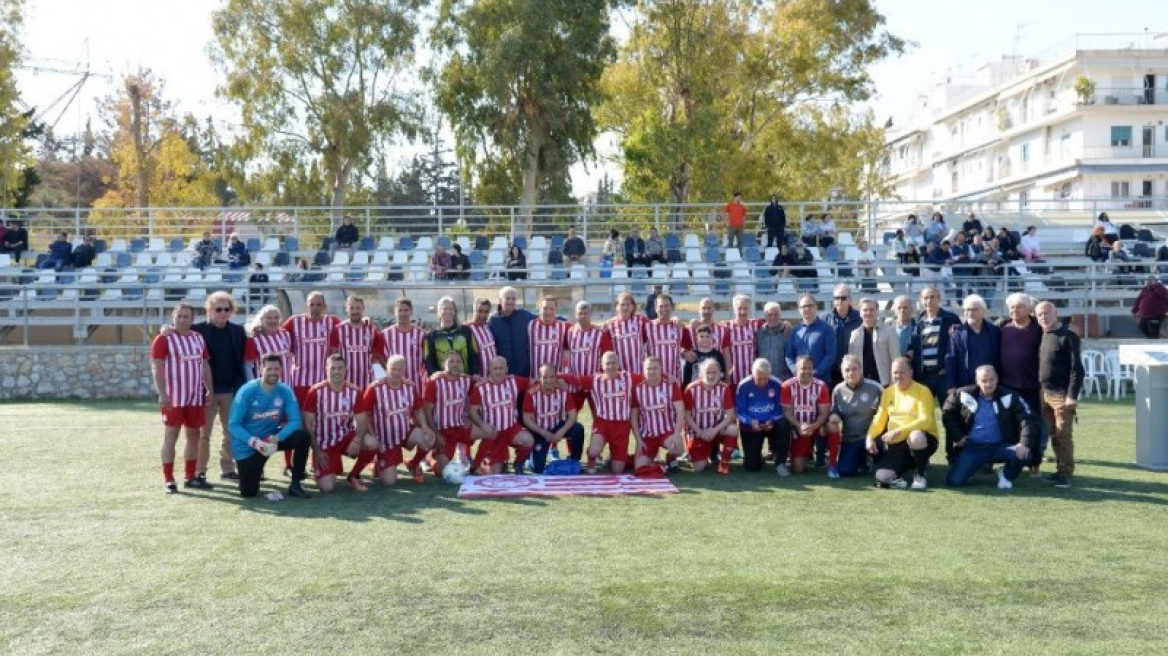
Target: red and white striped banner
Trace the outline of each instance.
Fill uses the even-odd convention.
[[[668,478],[639,478],[632,475],[622,475],[530,476],[498,475],[467,477],[457,494],[460,498],[522,497],[545,496],[601,496],[675,494],[679,491]]]

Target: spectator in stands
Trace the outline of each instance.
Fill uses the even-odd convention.
[[[1021,238],[1021,242],[1018,247],[1018,251],[1023,258],[1027,263],[1043,261],[1041,241],[1037,235],[1035,226],[1029,226]]]
[[[885,386],[891,384],[891,363],[897,358],[902,356],[898,332],[894,326],[884,325],[879,322],[880,308],[874,299],[866,298],[860,301],[861,324],[852,331],[846,344],[844,356],[840,358],[841,366],[841,378],[846,380],[846,374],[843,370],[843,365],[848,355],[854,356],[860,363],[863,377],[880,383]]]
[[[976,383],[954,390],[945,401],[943,412],[943,424],[946,430],[946,442],[954,445],[956,452],[950,461],[946,484],[955,487],[963,486],[984,466],[1003,461],[1005,465],[998,473],[998,489],[1011,489],[1014,481],[1030,458],[1030,450],[1039,437],[1034,427],[1032,410],[1014,391],[998,385],[998,375],[993,367],[986,365],[976,369]]]
[[[939,282],[942,277],[948,277],[952,272],[948,268],[951,262],[949,250],[950,246],[948,241],[942,241],[938,246],[930,242],[926,245],[927,250],[924,259],[925,268],[929,271],[934,282]]]
[[[1157,248],[1155,260],[1158,264],[1156,270],[1162,277],[1168,274],[1168,239],[1166,239],[1164,244]]]
[[[1007,261],[1015,261],[1022,257],[1018,250],[1020,243],[1020,239],[1015,239],[1014,235],[1007,229],[1003,228],[998,231],[997,238],[998,241],[997,248]]]
[[[452,266],[452,258],[443,245],[439,244],[435,248],[435,252],[431,259],[430,266],[434,280],[444,280],[448,279],[448,273]]]
[[[528,326],[537,316],[525,309],[518,307],[518,291],[511,286],[500,289],[496,311],[488,318],[488,327],[494,340],[497,354],[505,358],[508,364],[508,372],[513,375],[526,377],[530,376],[530,362]]]
[[[875,275],[876,271],[875,265],[877,259],[875,253],[871,250],[867,239],[860,239],[858,243],[857,250],[855,254],[854,262],[856,269],[855,274],[861,278],[860,286],[863,291],[867,292],[876,291]]]
[[[906,251],[901,258],[902,268],[905,274],[915,277],[920,276],[920,270],[921,258],[916,243],[909,243]]]
[[[643,266],[648,266],[649,261],[646,254],[646,249],[645,242],[639,235],[639,230],[635,227],[630,229],[628,236],[624,242],[623,248],[626,265],[630,267],[638,265]]]
[[[237,233],[233,233],[230,237],[227,255],[229,269],[234,270],[242,269],[248,267],[251,262],[251,257],[244,243]]]
[[[1108,259],[1115,273],[1120,274],[1127,274],[1136,273],[1139,268],[1125,263],[1129,263],[1137,261],[1129,255],[1124,248],[1122,241],[1117,240],[1112,242]]]
[[[1105,228],[1102,226],[1096,226],[1093,230],[1086,243],[1084,251],[1084,255],[1096,262],[1106,262],[1110,254],[1110,249],[1105,238]]]
[[[917,318],[910,346],[911,361],[913,370],[913,378],[930,389],[936,401],[943,401],[948,391],[945,364],[951,330],[960,323],[960,319],[953,313],[942,308],[942,291],[933,287],[925,287],[920,294],[920,304],[923,309]]]
[[[62,231],[58,233],[57,237],[49,246],[49,256],[42,263],[39,268],[44,269],[53,269],[59,272],[72,264],[72,245],[68,238],[68,234]]]
[[[819,246],[826,248],[836,243],[836,234],[837,232],[833,217],[826,213],[822,215],[819,227]]]
[[[468,280],[470,276],[471,264],[468,256],[463,254],[461,244],[454,244],[452,248],[454,252],[450,256],[450,261],[449,270],[447,274],[448,278],[452,280]]]
[[[253,272],[249,278],[249,305],[256,306],[264,306],[269,304],[271,297],[271,293],[268,285],[270,281],[269,276],[265,271],[263,265],[258,262],[253,265]],[[289,374],[292,372],[285,372]]]
[[[651,228],[648,239],[645,242],[645,257],[649,263],[655,262],[665,263],[666,259],[663,241],[656,228]]]
[[[346,215],[342,217],[342,225],[338,227],[335,233],[334,238],[329,250],[330,258],[335,254],[336,250],[341,249],[349,250],[351,253],[355,248],[360,239],[359,233],[350,216]]]
[[[903,234],[908,243],[913,243],[919,246],[924,243],[922,227],[916,214],[910,214],[907,218],[902,228]]]
[[[1101,212],[1098,217],[1096,227],[1103,228],[1104,237],[1109,243],[1119,239],[1119,230],[1110,221],[1106,212]]]
[[[766,247],[777,246],[781,248],[786,244],[786,216],[784,207],[779,203],[777,195],[773,193],[770,197],[770,202],[763,212],[763,222],[767,237]]]
[[[13,262],[19,264],[23,254],[28,248],[28,234],[22,223],[17,220],[10,220],[8,223],[8,229],[4,234],[2,246],[0,246],[0,253],[6,253],[11,255]]]
[[[818,246],[821,233],[821,219],[812,214],[808,214],[805,218],[801,227],[801,239],[802,243],[808,246]]]
[[[976,373],[979,367],[989,366],[995,373],[1001,370],[1000,345],[1001,333],[997,326],[985,320],[986,304],[980,296],[972,293],[962,301],[964,321],[951,331],[945,362],[948,396],[958,389],[976,384]],[[959,447],[955,446],[952,435],[946,437],[946,456],[951,466],[956,462]]]
[[[221,253],[220,245],[212,238],[212,233],[206,230],[203,234],[203,239],[195,244],[194,249],[194,256],[192,260],[192,265],[200,269],[204,269],[212,264],[218,262],[217,258]]]
[[[581,263],[586,254],[586,245],[583,239],[578,236],[575,227],[569,228],[568,236],[562,247],[562,253],[567,264],[574,264]]]
[[[1151,275],[1147,277],[1145,286],[1140,292],[1134,302],[1131,312],[1133,316],[1137,317],[1139,328],[1142,334],[1149,339],[1160,339],[1162,321],[1168,312],[1168,288],[1165,287],[1157,276]]]
[[[1054,304],[1044,300],[1035,307],[1036,318],[1044,333],[1039,350],[1039,375],[1042,391],[1041,411],[1051,435],[1051,439],[1056,459],[1056,474],[1045,478],[1059,488],[1069,488],[1074,471],[1074,455],[1073,430],[1078,400],[1084,378],[1079,337],[1069,328],[1060,322]]]
[[[963,295],[969,291],[968,279],[974,273],[972,253],[966,241],[966,233],[956,233],[949,249],[951,266],[958,291],[958,295]]]
[[[72,255],[72,266],[77,269],[91,267],[97,255],[95,243],[95,238],[91,235],[87,235],[83,237],[83,242],[74,249]]]
[[[743,248],[742,238],[745,226],[745,218],[748,210],[742,202],[742,194],[739,192],[734,192],[732,201],[726,205],[725,210],[727,222],[727,248]]]
[[[647,296],[644,308],[645,308],[645,316],[650,320],[657,320],[656,301],[658,297],[664,294],[664,289],[662,285],[653,285],[651,292]]]
[[[512,281],[519,280],[526,280],[528,276],[527,271],[527,259],[521,247],[513,243],[510,249],[505,264],[507,272],[507,279]]]
[[[785,245],[781,245],[771,263],[771,275],[783,278],[789,277],[790,273],[789,267],[793,265],[793,260],[789,248]]]
[[[947,236],[949,229],[945,223],[943,215],[939,212],[935,212],[929,225],[925,228],[924,237],[925,241],[936,244],[941,242]]]
[[[610,231],[610,236],[605,242],[602,253],[603,258],[610,262],[614,262],[623,252],[622,244],[619,238],[619,231],[614,229]]]
[[[967,218],[962,225],[962,231],[966,236],[968,240],[972,240],[974,236],[980,236],[983,231],[982,225],[980,221],[976,216],[974,212],[970,212]]]
[[[975,234],[969,241],[968,246],[970,251],[971,261],[976,263],[980,263],[984,254],[985,244],[983,237],[979,234]]]
[[[909,243],[907,238],[903,229],[897,229],[889,245],[891,253],[895,258],[903,263],[903,255],[907,252]]]
[[[309,264],[307,259],[303,258],[298,258],[296,262],[295,270],[287,276],[288,281],[293,283],[306,282],[310,282],[307,279],[309,275]]]
[[[797,242],[795,246],[794,253],[790,255],[792,269],[789,274],[793,277],[803,279],[816,279],[818,274],[814,264],[814,259],[809,249],[805,248],[802,242]]]

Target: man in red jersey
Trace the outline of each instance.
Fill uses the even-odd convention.
[[[480,298],[475,301],[473,317],[472,321],[466,325],[471,332],[475,342],[479,364],[477,371],[485,373],[489,371],[490,363],[498,354],[494,337],[487,323],[493,310],[493,304],[490,299]]]
[[[755,357],[755,341],[756,333],[763,324],[762,320],[750,318],[752,302],[748,296],[736,295],[732,302],[735,318],[725,324],[728,333],[729,348],[724,353],[729,368],[727,379],[732,382],[738,382],[752,375],[752,364]]]
[[[413,302],[407,298],[397,298],[394,305],[395,323],[386,328],[382,334],[386,349],[386,361],[396,355],[403,357],[406,367],[405,374],[407,380],[419,386],[423,384],[426,378],[423,343],[426,335],[425,330],[413,324]]]
[[[612,459],[611,466],[614,473],[623,473],[629,456],[630,414],[632,388],[643,380],[642,376],[621,370],[619,356],[611,350],[602,355],[602,372],[589,377],[561,377],[568,382],[581,387],[590,393],[595,408],[586,469],[589,474],[595,474],[597,470],[597,460],[607,444]]]
[[[433,448],[436,436],[429,426],[423,404],[422,392],[419,386],[406,377],[409,366],[402,355],[391,355],[388,360],[387,377],[370,385],[363,394],[364,406],[370,416],[369,426],[378,444],[378,455],[375,465],[376,476],[385,485],[394,485],[397,480],[397,467],[403,463],[403,448],[415,447],[418,453],[423,453]],[[418,467],[411,472],[415,482],[422,483],[424,479]]]
[[[310,432],[312,448],[314,475],[320,491],[328,494],[335,489],[337,475],[343,473],[342,456],[356,457],[356,461],[346,481],[355,491],[364,492],[368,489],[360,479],[360,473],[377,455],[377,441],[367,434],[367,414],[361,391],[348,380],[346,361],[340,354],[332,354],[327,361],[327,379],[309,389],[302,412],[303,427]]]
[[[462,356],[456,351],[450,350],[445,354],[443,371],[427,380],[423,397],[429,426],[436,432],[435,451],[436,466],[433,473],[440,476],[444,467],[453,459],[461,445],[468,454],[473,440],[469,419],[469,399],[472,386],[471,378],[463,374]],[[415,468],[421,465],[411,461],[411,473],[417,478]]]
[[[523,423],[533,435],[534,443],[532,455],[533,471],[537,474],[543,474],[549,449],[556,449],[561,439],[568,438],[570,458],[578,462],[582,457],[584,438],[583,426],[577,422],[577,407],[574,395],[566,390],[557,376],[555,369],[548,363],[539,368],[539,384],[530,388],[524,396],[523,405]]]
[[[682,454],[684,450],[682,431],[685,424],[685,409],[681,390],[677,384],[664,377],[660,358],[651,354],[645,360],[643,366],[643,380],[634,387],[631,397],[630,423],[636,442],[634,465],[636,470],[652,464],[661,448],[667,449],[667,460],[670,471],[676,470],[676,457]]]
[[[527,329],[528,333],[529,357],[532,372],[537,372],[545,364],[551,364],[557,372],[562,368],[564,349],[564,339],[571,324],[557,319],[558,301],[555,297],[545,296],[541,301],[540,314],[536,319],[528,323]]]
[[[725,354],[730,346],[728,330],[725,325],[719,322],[714,318],[715,312],[715,305],[712,299],[706,297],[699,300],[698,317],[692,320],[689,327],[691,344],[697,345],[697,329],[701,327],[709,327],[712,344],[712,348]]]
[[[721,368],[715,359],[702,361],[699,379],[688,386],[684,393],[686,436],[686,447],[695,472],[703,471],[714,452],[720,448],[717,470],[719,474],[729,474],[732,454],[737,447],[738,434],[734,386],[722,380]]]
[[[488,377],[473,387],[470,393],[470,419],[474,427],[472,433],[479,442],[479,447],[469,471],[477,471],[485,459],[489,461],[490,473],[496,474],[501,473],[512,446],[516,448],[514,473],[522,475],[524,464],[530,454],[534,443],[532,436],[519,421],[518,411],[521,394],[531,386],[528,379],[507,374],[507,360],[498,355],[490,364]]]
[[[374,379],[372,366],[375,361],[384,366],[386,360],[384,338],[381,332],[370,322],[365,320],[365,303],[362,297],[352,294],[346,301],[347,321],[336,326],[329,335],[329,348],[331,354],[339,354],[343,356],[348,367],[349,382],[363,391]]]
[[[605,330],[609,335],[613,350],[617,354],[621,370],[628,372],[639,371],[646,353],[642,325],[649,320],[642,315],[636,314],[636,302],[630,293],[620,293],[616,299],[617,315],[606,323]]]
[[[329,336],[333,329],[341,323],[341,319],[328,314],[324,295],[318,291],[313,291],[306,298],[306,313],[290,317],[281,327],[290,334],[292,339],[292,356],[294,364],[290,377],[290,383],[299,404],[303,407],[307,392],[313,385],[327,379],[326,363],[329,353]]]
[[[576,323],[566,332],[564,343],[564,348],[567,353],[567,359],[564,373],[574,376],[590,377],[601,372],[601,354],[612,350],[611,338],[607,332],[592,324],[592,306],[586,301],[580,301],[575,308]],[[591,406],[588,393],[573,384],[570,388],[577,411],[583,409],[586,398]],[[591,414],[595,415],[594,406]]]
[[[210,355],[203,337],[190,329],[194,318],[194,307],[180,302],[172,311],[173,332],[166,336],[159,335],[152,341],[151,354],[152,372],[164,425],[164,441],[160,451],[165,489],[168,494],[177,493],[177,487],[173,472],[177,440],[182,428],[186,427],[186,444],[184,452],[185,487],[196,489],[211,489],[212,485],[195,475],[201,433],[207,418],[206,399],[212,398]]]
[[[830,415],[831,395],[827,382],[814,378],[815,360],[809,356],[800,356],[796,361],[796,375],[782,384],[780,399],[784,420],[791,424],[791,463],[793,472],[799,474],[804,471],[806,459],[812,455],[814,441],[820,434]],[[834,432],[828,435],[828,468],[837,468],[840,445],[840,433]],[[784,467],[786,463],[775,463]]]
[[[642,328],[646,351],[649,355],[654,356],[659,360],[665,380],[676,385],[680,386],[682,378],[681,362],[683,358],[691,362],[694,358],[693,347],[688,330],[673,317],[674,301],[668,294],[658,294],[655,303],[657,318],[643,324]]]

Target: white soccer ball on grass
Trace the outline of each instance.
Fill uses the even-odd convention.
[[[467,475],[467,469],[463,464],[457,461],[452,461],[443,468],[442,475],[445,482],[452,485],[460,485],[464,482]]]

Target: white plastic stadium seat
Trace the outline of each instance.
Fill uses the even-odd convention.
[[[683,246],[687,249],[701,249],[701,243],[697,234],[693,233],[686,233]]]
[[[12,260],[11,255],[7,254],[0,254],[0,268],[12,267]],[[108,259],[108,253],[103,253],[99,255],[107,255]]]
[[[490,278],[497,279],[501,277],[504,269],[504,255],[502,250],[489,250],[487,256],[486,265]]]
[[[334,254],[332,261],[332,264],[336,266],[347,266],[350,262],[350,254],[348,250],[338,249]]]
[[[272,257],[272,253],[268,251],[262,251],[256,254],[254,262],[263,266],[265,269],[271,267]]]
[[[187,298],[191,300],[201,301],[207,297],[207,291],[203,284],[203,277],[201,273],[197,272],[188,272],[183,279],[184,285],[188,286],[188,293]]]
[[[569,274],[570,279],[575,280],[585,280],[588,278],[588,274],[586,266],[579,264],[575,264],[570,267]]]
[[[547,265],[542,263],[538,264],[532,264],[529,259],[528,266],[529,264],[530,278],[532,280],[547,280],[548,276],[548,272]]]
[[[509,244],[508,240],[506,236],[499,235],[494,237],[491,244],[491,250],[506,250],[509,248]]]
[[[154,237],[149,239],[147,250],[154,253],[160,253],[166,250],[165,244],[163,239],[158,237]]]
[[[125,252],[128,250],[127,243],[125,239],[117,238],[112,241],[108,250],[110,253]]]
[[[385,250],[374,251],[370,264],[374,266],[388,266],[390,262],[389,256],[389,252]]]
[[[369,265],[369,253],[366,251],[358,251],[352,255],[351,265],[363,267]]]
[[[433,238],[429,236],[423,236],[418,239],[417,243],[416,248],[424,251],[428,253],[433,250],[434,246],[433,242]]]
[[[409,258],[409,253],[402,251],[393,251],[392,264],[397,267],[403,267],[408,264]]]
[[[152,253],[143,251],[145,252],[139,252],[135,260],[134,266],[141,268],[153,266],[153,262]]]
[[[851,233],[847,232],[841,232],[837,234],[837,244],[842,247],[855,246],[856,244]]]
[[[547,250],[547,240],[545,236],[541,235],[536,235],[531,238],[529,245],[529,249],[534,250]]]
[[[155,263],[156,266],[163,267],[168,267],[174,265],[174,261],[170,252],[160,252],[157,256]]]
[[[268,237],[264,241],[262,250],[266,252],[271,253],[277,252],[280,250],[280,246],[278,238]]]
[[[527,261],[529,265],[540,264],[547,264],[547,254],[545,250],[537,249],[534,248],[527,253]]]
[[[389,236],[383,236],[379,239],[377,249],[381,251],[389,252],[393,250],[394,246],[394,241],[393,237]]]
[[[740,250],[737,248],[728,248],[725,252],[725,259],[726,263],[730,264],[742,262],[742,258]]]
[[[694,247],[686,247],[685,262],[692,264],[702,262],[702,254],[700,248]]]
[[[1094,388],[1097,400],[1102,400],[1102,383],[1107,381],[1107,363],[1104,353],[1096,350],[1082,350],[1081,359],[1084,369],[1084,377],[1082,391],[1084,396],[1089,395]]]
[[[469,237],[465,235],[460,235],[455,241],[456,244],[460,246],[464,254],[467,254],[471,249],[471,242]]]

